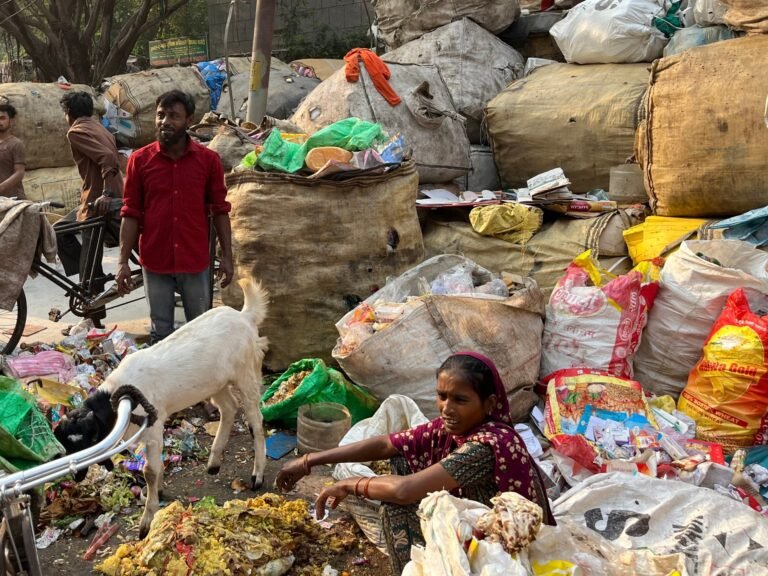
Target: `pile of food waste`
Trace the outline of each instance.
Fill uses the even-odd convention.
[[[278,404],[290,398],[299,386],[305,377],[309,376],[313,372],[310,370],[297,372],[284,380],[280,385],[277,391],[268,399],[263,403],[267,406]]]
[[[266,576],[279,576],[288,573],[305,576],[320,576],[329,561],[352,546],[355,541],[353,536],[342,531],[324,528],[311,518],[306,500],[289,500],[273,494],[266,494],[247,500],[232,500],[218,507],[212,497],[204,498],[193,506],[185,507],[177,501],[157,512],[146,539],[121,545],[114,554],[96,567],[97,572],[111,576],[186,576],[190,574],[206,574]]]

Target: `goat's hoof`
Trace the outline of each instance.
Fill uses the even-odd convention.
[[[207,473],[210,475],[216,475],[218,474],[220,470],[220,466],[212,466],[207,468]]]
[[[139,531],[139,539],[142,540],[146,538],[149,532],[150,524],[148,523],[145,525],[143,522],[140,526]]]
[[[253,491],[260,489],[263,484],[263,478],[259,478],[256,476],[252,476],[251,479],[251,487]]]

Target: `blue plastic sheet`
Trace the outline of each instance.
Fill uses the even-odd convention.
[[[725,238],[745,241],[760,247],[768,245],[768,206],[767,206],[744,213],[738,216],[732,217],[707,226],[710,229],[723,229]]]
[[[210,92],[211,110],[216,110],[221,96],[224,84],[226,80],[226,74],[220,68],[219,61],[211,61],[207,62],[199,62],[197,66]]]

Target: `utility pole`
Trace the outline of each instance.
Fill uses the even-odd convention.
[[[246,121],[256,127],[260,125],[266,113],[267,104],[273,35],[276,6],[276,0],[256,0],[250,81],[250,86],[247,107]]]

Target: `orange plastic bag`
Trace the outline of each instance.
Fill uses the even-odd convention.
[[[730,453],[741,447],[768,443],[768,333],[768,316],[753,312],[744,289],[739,288],[730,295],[723,310],[715,323],[703,348],[703,356],[690,374],[687,384],[678,402],[678,408],[697,421],[697,438],[722,444],[725,452]],[[750,290],[750,300],[761,307],[763,313],[768,312],[768,296]]]

